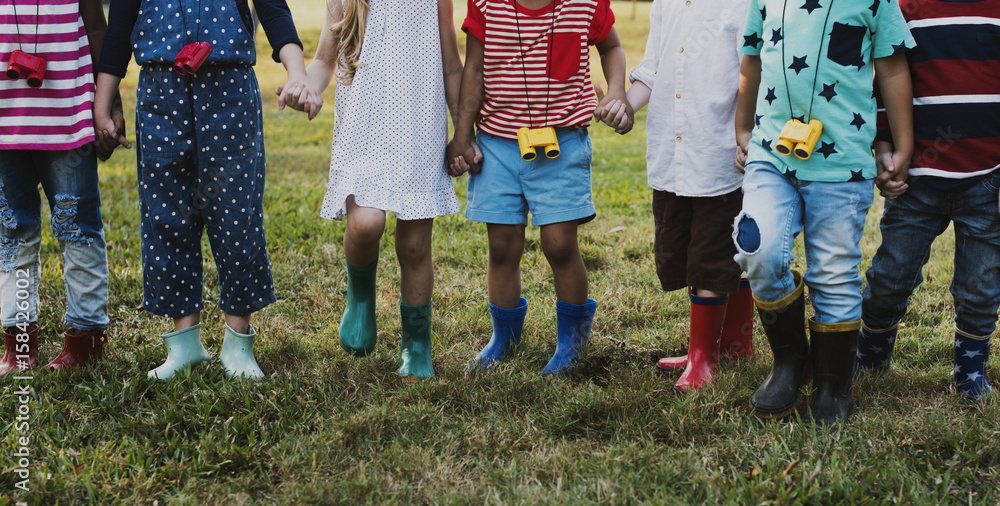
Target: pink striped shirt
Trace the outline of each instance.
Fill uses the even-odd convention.
[[[0,73],[0,149],[63,150],[73,149],[93,141],[94,133],[91,107],[95,90],[90,49],[87,34],[79,9],[79,0],[41,0],[35,1],[17,0],[0,4],[0,60],[5,72],[12,52],[17,49],[44,58],[47,64],[43,84],[39,89],[30,88],[24,78],[14,81]]]
[[[478,121],[480,131],[506,138],[515,138],[519,127],[587,127],[597,104],[590,77],[589,62],[589,46],[603,41],[609,34],[614,22],[609,0],[556,0],[543,8],[535,10],[524,8],[512,0],[469,0],[468,15],[462,29],[484,45],[484,77],[485,97]],[[553,28],[553,7],[556,15]]]

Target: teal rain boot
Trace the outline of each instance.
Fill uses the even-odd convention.
[[[147,377],[165,380],[172,378],[176,372],[189,365],[194,365],[211,359],[211,355],[207,351],[202,344],[200,337],[201,324],[197,324],[187,328],[163,334],[162,337],[168,353],[166,360],[162,365],[148,372]]]
[[[542,373],[543,377],[570,372],[582,356],[586,349],[596,309],[596,302],[589,298],[586,304],[578,305],[557,300],[557,347],[554,355],[543,369]]]
[[[400,346],[400,367],[396,372],[408,380],[415,379],[420,380],[435,376],[431,359],[432,350],[431,327],[432,301],[420,306],[410,306],[400,303],[400,311],[402,323],[402,338]]]
[[[262,379],[264,375],[257,363],[252,349],[257,333],[253,326],[249,328],[250,334],[238,334],[227,324],[225,328],[224,340],[219,358],[225,369],[226,378],[243,377],[250,379]]]
[[[374,349],[376,342],[377,332],[375,306],[377,258],[369,266],[359,269],[346,262],[347,268],[347,297],[344,314],[339,329],[339,337],[340,343],[344,350],[355,356],[362,356],[370,354]]]

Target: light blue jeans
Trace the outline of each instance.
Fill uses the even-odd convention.
[[[51,229],[61,248],[67,297],[66,326],[84,331],[105,329],[108,325],[108,263],[101,215],[96,156],[92,146],[88,144],[80,148],[64,151],[18,150],[0,150],[0,323],[5,328],[24,322],[38,321],[38,288],[40,269],[41,222],[39,184],[45,192],[51,213]]]
[[[815,321],[822,323],[835,323],[859,320],[861,316],[861,278],[859,267],[862,257],[859,243],[863,234],[866,216],[874,197],[873,180],[842,182],[809,182],[781,173],[770,163],[754,162],[747,165],[743,185],[743,210],[734,222],[734,239],[738,251],[734,258],[746,272],[755,296],[758,300],[770,302],[777,301],[792,293],[795,287],[791,269],[795,236],[804,231],[807,270],[804,277],[815,311]]]

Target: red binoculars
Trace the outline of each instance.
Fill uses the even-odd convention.
[[[175,58],[174,69],[182,75],[191,75],[195,74],[210,55],[213,49],[211,44],[207,42],[199,42],[185,45]]]
[[[26,53],[19,49],[13,51],[10,55],[8,66],[6,72],[6,76],[12,80],[19,80],[24,76],[29,86],[33,88],[38,88],[42,86],[46,69],[46,59]]]

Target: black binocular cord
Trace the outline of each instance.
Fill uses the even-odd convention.
[[[823,43],[825,32],[833,6],[834,0],[830,0],[827,13],[821,33],[819,49],[817,55],[816,67],[810,95],[810,103],[805,123],[809,123],[812,119],[812,113],[813,103],[815,96],[815,86],[817,82],[822,53]],[[786,95],[788,102],[790,118],[794,119],[794,116],[787,77],[787,69],[785,66],[785,40],[782,40],[782,70],[785,86]],[[785,35],[785,14],[788,0],[784,0],[781,22],[781,33]]]
[[[195,39],[195,43],[200,42],[200,28],[201,4],[201,0],[197,0],[197,7],[196,28]],[[181,10],[182,26],[184,30],[185,40],[187,39],[187,35],[186,18],[183,11],[183,6],[181,6]]]
[[[16,6],[16,1],[12,0],[11,6],[12,8],[15,24],[17,35],[18,48],[23,52],[23,48],[21,42],[21,35],[19,29],[19,24]],[[33,54],[37,53],[38,29],[38,23],[40,7],[40,0],[38,0],[36,3],[35,29]]]
[[[534,127],[531,111],[530,96],[526,74],[526,70],[524,61],[526,56],[526,51],[522,49],[521,59],[522,73],[525,86],[526,101],[529,119],[529,127],[533,129]],[[552,20],[549,35],[548,52],[546,64],[547,69],[551,67],[551,56],[553,43],[554,29],[554,24],[556,16],[556,4],[557,0],[552,0],[553,7],[552,12]],[[514,15],[517,28],[519,45],[521,40],[521,35],[517,10],[517,1],[514,0]],[[545,103],[548,104],[551,79],[547,74]],[[547,122],[547,117],[548,111],[546,106],[544,113],[543,128]]]

